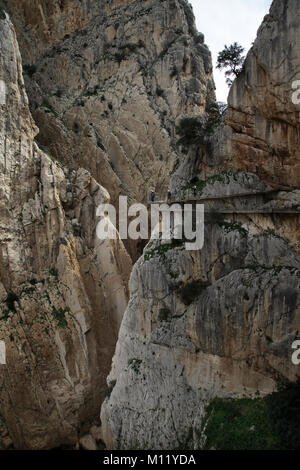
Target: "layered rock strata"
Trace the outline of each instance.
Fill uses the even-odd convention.
[[[121,241],[101,242],[96,238],[96,206],[109,200],[108,192],[95,181],[86,169],[72,170],[60,164],[41,151],[33,139],[38,131],[30,114],[22,74],[22,64],[13,27],[8,18],[0,18],[1,52],[1,80],[5,83],[6,97],[2,105],[0,139],[1,144],[0,255],[0,339],[6,343],[6,365],[1,365],[0,384],[0,413],[15,447],[39,449],[75,445],[82,430],[96,421],[119,327],[128,299],[127,283],[131,268],[131,261]]]
[[[251,397],[268,394],[276,389],[278,381],[295,380],[299,371],[291,361],[293,340],[299,338],[300,312],[299,202],[299,108],[291,101],[292,81],[296,79],[300,64],[299,47],[299,3],[293,0],[279,1],[275,0],[259,31],[255,42],[247,57],[243,71],[231,87],[225,123],[200,147],[192,146],[173,177],[173,189],[177,199],[203,201],[206,206],[205,241],[202,251],[185,251],[183,242],[151,240],[132,272],[130,284],[131,297],[121,327],[112,369],[108,379],[112,389],[110,397],[103,403],[101,415],[106,444],[110,448],[201,449],[205,441],[204,419],[206,406],[213,397]]]

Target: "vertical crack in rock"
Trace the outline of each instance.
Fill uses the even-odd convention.
[[[203,447],[206,406],[213,397],[253,397],[259,391],[263,396],[275,390],[277,379],[295,380],[297,372],[291,361],[291,344],[300,331],[299,158],[299,109],[291,102],[292,84],[299,73],[299,0],[274,0],[240,73],[229,92],[228,109],[222,123],[210,133],[203,127],[216,103],[210,53],[202,34],[197,32],[191,7],[186,0],[112,0],[52,0],[2,0],[0,10],[0,87],[1,95],[0,138],[0,339],[6,345],[6,364],[0,364],[0,447],[21,449],[96,448],[96,441],[104,440],[108,449],[199,449]],[[96,206],[110,201],[116,205],[120,194],[128,196],[130,202],[145,202],[151,186],[163,197],[171,186],[173,197],[187,200],[192,193],[205,203],[205,243],[201,251],[186,251],[179,242],[162,246],[159,240],[150,240],[144,250],[133,241],[101,241],[96,238]],[[183,117],[189,117],[203,136],[192,136],[185,149],[177,144],[177,129]],[[98,429],[100,409],[102,430]]]
[[[191,139],[187,154],[172,176],[172,189],[178,199],[191,197],[191,192],[204,202],[206,210],[205,241],[202,251],[188,252],[178,248],[163,250],[159,242],[151,241],[134,267],[130,283],[131,298],[123,319],[109,380],[115,383],[112,393],[102,406],[101,416],[106,444],[110,449],[201,449],[205,441],[203,426],[206,405],[215,397],[255,397],[258,392],[263,396],[275,390],[278,380],[296,380],[297,370],[291,360],[293,342],[299,334],[300,306],[299,207],[299,111],[292,101],[292,82],[299,72],[299,3],[293,0],[275,1],[258,32],[257,38],[247,57],[242,73],[235,81],[230,91],[225,121],[212,135],[207,135],[201,148]]]

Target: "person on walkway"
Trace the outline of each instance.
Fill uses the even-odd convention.
[[[195,184],[193,187],[193,193],[195,199],[197,195],[197,187]]]
[[[171,202],[171,200],[172,194],[170,189],[169,188],[167,195],[167,201],[170,202]]]
[[[152,188],[151,190],[150,197],[151,202],[154,202],[155,200],[155,192]]]

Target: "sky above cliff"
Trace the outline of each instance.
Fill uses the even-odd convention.
[[[189,0],[193,7],[196,20],[196,24],[199,31],[205,34],[205,41],[212,53],[213,57],[213,65],[216,66],[218,52],[222,50],[225,44],[229,45],[236,41],[244,47],[246,52],[250,49],[252,42],[255,40],[257,31],[266,13],[268,13],[272,0],[230,0],[226,1],[222,0]],[[229,89],[225,81],[224,73],[215,68],[214,73],[216,87],[217,99],[226,103]]]

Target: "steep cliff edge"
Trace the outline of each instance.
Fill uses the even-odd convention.
[[[256,173],[262,180],[272,183],[296,187],[300,187],[299,112],[299,106],[295,106],[292,101],[293,90],[292,83],[300,77],[299,33],[300,13],[298,0],[288,1],[274,1],[258,32],[258,36],[248,55],[242,72],[233,85],[230,92],[228,102],[229,110],[226,122],[232,131],[228,144],[227,153],[223,164],[228,168],[236,168]]]
[[[17,448],[41,449],[78,446],[79,438],[98,422],[101,401],[110,390],[105,384],[116,342],[118,331],[128,300],[128,281],[132,266],[128,252],[120,241],[100,242],[96,237],[96,206],[111,199],[114,204],[120,193],[128,195],[131,200],[145,201],[149,187],[153,185],[160,192],[166,191],[170,176],[181,157],[175,146],[175,124],[179,116],[186,113],[204,114],[209,103],[215,100],[210,53],[201,34],[196,31],[190,6],[184,0],[152,1],[22,1],[1,1],[0,37],[1,45],[1,79],[6,85],[6,102],[2,103],[1,126],[0,279],[0,339],[6,343],[7,365],[1,365],[0,388],[0,435],[5,435],[5,442],[0,439],[0,447],[12,444]],[[2,430],[3,422],[9,432],[11,441]],[[2,8],[10,13],[13,26]]]
[[[298,370],[291,362],[291,346],[300,331],[299,158],[299,109],[291,101],[291,82],[299,77],[299,6],[295,0],[275,0],[246,61],[244,69],[231,89],[225,124],[200,147],[192,146],[185,157],[176,146],[176,125],[184,115],[204,118],[215,100],[210,53],[201,34],[197,33],[191,8],[185,0],[110,1],[82,0],[12,0],[3,2],[17,31],[0,8],[1,78],[6,87],[6,101],[1,94],[0,143],[1,148],[0,253],[0,340],[6,341],[7,365],[0,365],[0,437],[4,422],[11,437],[0,444],[19,448],[42,449],[78,446],[78,440],[98,421],[101,402],[108,395],[101,412],[103,435],[108,449],[199,449],[205,443],[204,421],[207,403],[214,397],[266,395],[276,388],[277,379],[295,380]],[[173,194],[187,198],[192,190],[210,211],[206,219],[204,249],[198,252],[185,252],[183,244],[151,240],[132,271],[128,306],[128,280],[132,266],[128,251],[135,260],[137,249],[118,241],[100,243],[96,236],[96,205],[110,199],[115,204],[120,194],[128,195],[130,201],[145,201],[150,185],[164,195],[172,177]],[[121,323],[112,369],[105,384]],[[18,46],[23,58],[24,74]]]
[[[292,82],[296,78],[300,64],[299,45],[299,3],[293,0],[275,0],[259,31],[258,36],[246,60],[244,69],[230,91],[229,106],[225,122],[214,135],[207,138],[208,145],[196,149],[194,145],[173,176],[173,188],[176,194],[188,198],[189,191],[193,191],[211,213],[206,216],[204,248],[200,251],[188,252],[178,243],[151,240],[134,269],[130,283],[131,298],[122,323],[111,373],[108,378],[112,393],[102,406],[101,417],[106,444],[109,448],[168,449],[201,449],[205,443],[204,419],[207,405],[214,397],[251,397],[268,394],[274,390],[278,380],[295,380],[300,371],[292,362],[292,342],[299,337],[300,316],[299,197],[299,109],[291,102]]]
[[[1,365],[0,384],[0,412],[15,447],[37,449],[76,445],[81,432],[96,421],[109,368],[119,327],[128,298],[127,285],[131,267],[130,259],[121,241],[101,243],[95,236],[96,207],[110,198],[108,194],[85,169],[72,170],[60,165],[40,150],[33,140],[38,131],[30,115],[22,74],[22,64],[13,27],[4,14],[0,21],[1,59],[1,80],[5,83],[6,97],[1,103],[1,128],[0,132],[1,158],[0,166],[1,188],[0,212],[1,216],[0,235],[0,339],[5,342],[7,354],[6,365]]]
[[[25,81],[33,116],[39,128],[38,142],[49,149],[55,158],[75,168],[81,166],[89,170],[94,178],[108,189],[114,204],[121,193],[129,196],[131,200],[146,201],[150,185],[156,187],[157,192],[166,192],[171,174],[179,160],[175,144],[175,126],[177,118],[184,114],[203,114],[208,102],[215,100],[210,52],[204,42],[203,35],[197,33],[194,23],[192,9],[184,0],[111,1],[80,2],[75,0],[65,2],[53,1],[50,6],[44,1],[32,2],[31,8],[24,7],[26,2],[9,2],[8,7],[17,30],[26,73]]]

